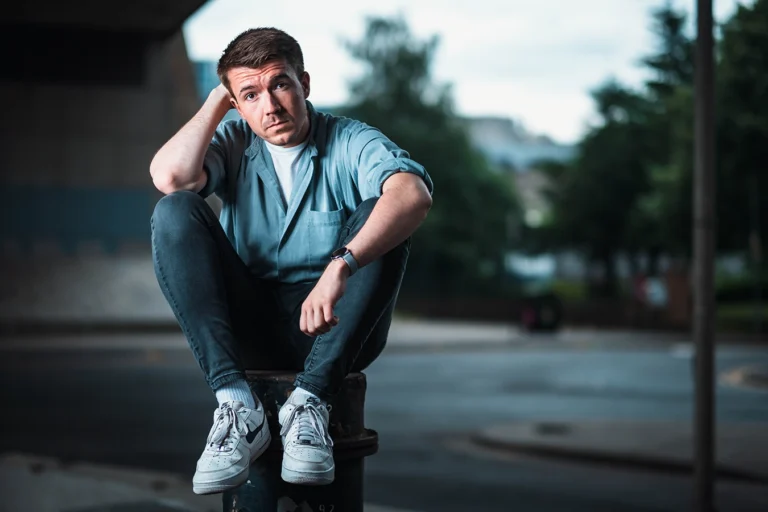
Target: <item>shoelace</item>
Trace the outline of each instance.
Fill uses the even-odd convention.
[[[282,427],[280,433],[281,437],[287,435],[296,421],[297,423],[298,435],[297,437],[299,441],[308,441],[312,446],[317,446],[321,445],[329,448],[333,446],[333,442],[328,432],[321,414],[315,405],[308,403],[307,404],[296,406]]]
[[[218,451],[227,451],[231,449],[235,438],[231,434],[233,428],[241,435],[246,435],[245,426],[243,421],[238,414],[234,411],[229,403],[225,403],[220,406],[216,421],[215,426],[208,440],[209,447],[217,447]]]

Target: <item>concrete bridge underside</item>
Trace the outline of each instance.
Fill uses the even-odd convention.
[[[194,78],[181,31],[182,23],[204,4],[206,0],[146,0],[123,2],[96,0],[29,0],[9,4],[0,15],[0,43],[5,50],[0,72],[0,108],[4,113],[0,131],[0,186],[2,190],[0,234],[2,256],[28,258],[30,254],[71,252],[91,248],[113,250],[135,245],[144,246],[149,242],[149,217],[159,195],[149,181],[148,166],[155,151],[192,115],[199,105]]]

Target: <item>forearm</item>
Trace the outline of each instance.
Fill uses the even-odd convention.
[[[431,197],[420,177],[405,173],[398,173],[388,180],[383,193],[366,222],[357,235],[347,246],[361,267],[381,257],[412,235],[425,219],[432,202]]]
[[[361,268],[379,258],[406,240],[422,223],[431,207],[432,199],[425,183],[420,177],[403,172],[392,176],[384,183],[383,192],[362,228],[347,246]],[[338,258],[330,263],[301,307],[300,330],[309,336],[315,336],[326,333],[343,320],[334,315],[334,307],[345,291],[350,270],[345,261]]]
[[[203,105],[193,118],[189,121],[157,152],[150,165],[150,173],[156,188],[166,194],[180,190],[190,190],[199,191],[205,185],[205,175],[203,171],[203,162],[205,154],[217,127],[230,108],[229,93],[222,87],[218,87],[211,92]]]

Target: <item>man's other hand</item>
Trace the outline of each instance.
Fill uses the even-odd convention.
[[[344,294],[346,287],[346,282],[349,275],[349,268],[343,260],[334,260],[328,266],[303,304],[300,321],[300,328],[303,333],[311,336],[315,336],[329,332],[332,328],[338,324],[339,318],[334,315],[333,309],[338,301]]]

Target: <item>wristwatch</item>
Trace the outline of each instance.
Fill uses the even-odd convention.
[[[357,271],[359,267],[357,262],[352,254],[347,247],[342,247],[332,252],[331,259],[333,260],[337,260],[341,259],[346,263],[350,270],[350,276],[354,275]]]

